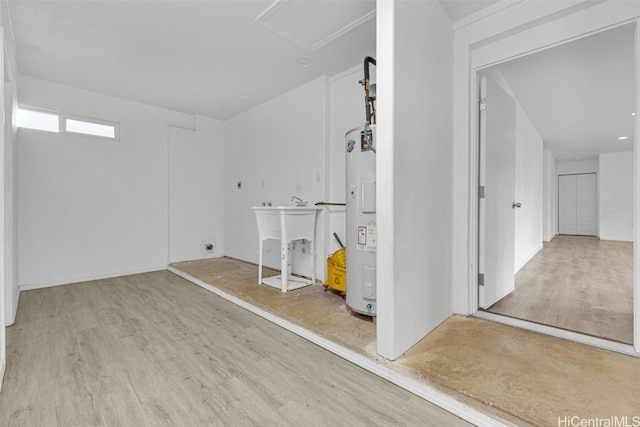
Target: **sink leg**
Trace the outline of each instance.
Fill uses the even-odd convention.
[[[281,287],[282,292],[287,292],[288,282],[288,272],[289,257],[288,242],[281,240],[281,283],[282,289]]]
[[[262,284],[263,263],[263,240],[259,238],[259,254],[258,275],[258,284]]]

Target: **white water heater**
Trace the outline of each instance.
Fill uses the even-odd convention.
[[[346,149],[346,302],[351,311],[370,316],[376,316],[376,249],[377,243],[376,220],[376,156],[375,151],[376,125],[366,125],[351,130],[345,134]]]

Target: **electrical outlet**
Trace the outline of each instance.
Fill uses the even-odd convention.
[[[206,252],[212,253],[215,252],[215,245],[212,243],[210,242],[208,242],[204,244],[204,248]]]

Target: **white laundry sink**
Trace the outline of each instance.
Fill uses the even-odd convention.
[[[316,216],[321,207],[293,206],[259,206],[253,208],[256,216],[259,238],[259,273],[258,282],[279,288],[284,292],[309,285],[315,282],[314,247],[313,243],[315,234]],[[312,277],[311,281],[290,275],[289,254],[288,246],[293,240],[308,240],[310,244],[310,249],[312,272]],[[263,241],[268,239],[279,239],[281,248],[281,276],[262,279],[262,271]]]
[[[253,207],[256,215],[259,236],[262,241],[271,238],[284,240],[288,242],[302,239],[313,240],[315,232],[316,214],[321,208],[315,207],[281,206],[261,206],[257,207]]]

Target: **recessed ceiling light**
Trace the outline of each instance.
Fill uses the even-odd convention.
[[[630,137],[626,136],[622,136],[618,137],[618,140],[626,140]]]
[[[307,58],[298,58],[295,62],[296,65],[301,68],[309,68],[313,65],[313,61],[311,59]]]
[[[630,115],[630,116],[634,116],[637,114],[635,112],[631,112]]]
[[[241,93],[239,96],[240,99],[244,100],[248,100],[250,98],[250,94],[248,93]]]

